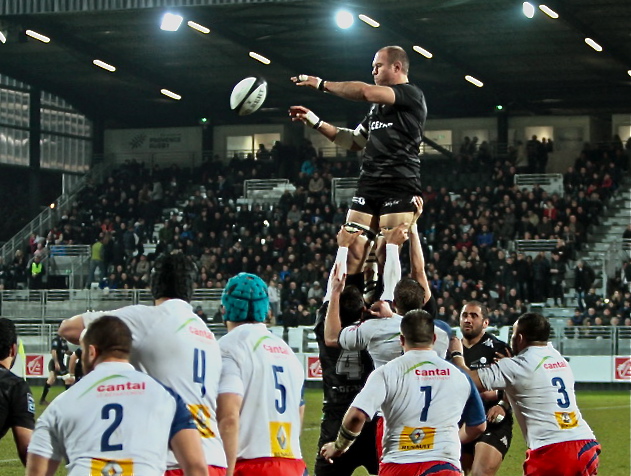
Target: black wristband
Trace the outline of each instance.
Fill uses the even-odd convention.
[[[318,86],[318,90],[324,92],[325,92],[325,87],[324,85],[325,81],[321,79],[321,80]]]
[[[313,129],[319,129],[320,125],[321,126],[323,122],[321,119],[319,120],[314,124]]]
[[[463,356],[462,352],[456,351],[455,351],[451,353],[452,360],[455,357],[463,357]]]

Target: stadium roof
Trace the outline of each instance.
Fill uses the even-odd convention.
[[[411,80],[424,89],[431,117],[459,117],[492,115],[496,105],[502,105],[511,114],[594,114],[627,113],[631,112],[631,4],[628,0],[553,0],[545,4],[560,16],[553,20],[536,5],[533,19],[525,17],[520,0],[367,0],[353,2],[260,0],[55,0],[8,0],[0,5],[0,28],[8,41],[0,46],[0,72],[64,97],[89,116],[111,127],[196,125],[201,117],[209,117],[211,125],[244,121],[269,122],[286,121],[286,109],[294,103],[313,107],[322,117],[354,120],[366,110],[364,106],[294,87],[288,77],[301,73],[314,74],[330,80],[359,80],[372,82],[371,63],[375,50],[384,45],[401,44],[411,56]],[[229,110],[228,99],[232,86],[245,76],[265,76],[270,90],[263,110],[249,119],[238,118]],[[185,19],[177,32],[160,30],[161,17],[168,11],[179,14]],[[354,15],[354,24],[346,30],[335,25],[335,13],[343,7]],[[112,74],[92,64],[95,58],[117,67]],[[51,39],[47,44],[24,34],[28,28]],[[251,50],[272,60],[266,66],[248,55]],[[164,88],[183,96],[178,102],[159,93]],[[189,20],[210,29],[207,35],[186,25]],[[377,29],[358,19],[360,13],[380,23]],[[464,80],[467,74],[485,83],[481,89]],[[412,50],[417,45],[433,54],[430,60]],[[590,37],[603,48],[598,53],[584,41]]]

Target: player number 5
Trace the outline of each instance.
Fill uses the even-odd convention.
[[[284,385],[279,382],[279,378],[278,374],[284,372],[283,366],[273,366],[274,377],[275,383],[275,387],[280,393],[280,402],[277,398],[275,401],[275,406],[278,413],[284,413],[286,409],[286,389]]]

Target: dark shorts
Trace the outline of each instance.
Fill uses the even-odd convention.
[[[499,451],[504,459],[512,440],[512,431],[513,427],[512,422],[512,418],[505,418],[500,424],[488,424],[487,429],[479,438],[472,442],[463,445],[461,450],[463,454],[475,454],[475,445],[480,442],[486,443]]]
[[[416,207],[413,202],[414,195],[421,195],[420,181],[418,187],[413,184],[414,180],[384,178],[379,180],[361,179],[351,204],[350,209],[376,216],[381,216],[396,213],[416,212]]]
[[[60,369],[57,373],[59,375],[64,375],[68,373],[67,369],[64,363],[59,361]],[[55,370],[54,360],[50,359],[48,367],[48,370],[54,372]]]
[[[320,438],[318,442],[318,454],[316,458],[314,472],[315,476],[351,476],[356,468],[363,466],[367,469],[370,474],[377,474],[379,467],[375,445],[375,425],[372,421],[365,424],[360,435],[352,445],[347,452],[340,457],[335,459],[333,464],[329,463],[319,455],[319,450],[324,444],[336,440],[344,413],[340,412],[339,417],[331,418],[327,418],[326,413],[321,423],[321,429]]]

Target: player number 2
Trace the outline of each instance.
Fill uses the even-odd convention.
[[[283,366],[273,366],[274,377],[275,383],[275,387],[280,393],[280,403],[278,399],[275,400],[275,406],[278,413],[284,413],[286,409],[286,389],[284,385],[279,382],[279,378],[278,374],[284,372]]]
[[[420,421],[423,422],[427,421],[429,407],[431,400],[431,394],[432,386],[421,386],[420,389],[421,393],[423,393],[425,397],[424,401],[424,405],[420,417]]]
[[[552,386],[559,387],[558,391],[561,395],[563,399],[557,399],[557,403],[560,408],[567,408],[570,406],[570,402],[568,394],[563,380],[559,377],[556,377],[551,380]]]
[[[101,452],[112,451],[120,451],[124,448],[122,444],[111,445],[109,440],[113,433],[121,424],[123,416],[123,407],[119,404],[113,403],[105,405],[102,409],[101,414],[101,420],[109,420],[111,411],[114,413],[113,422],[104,432],[101,439]]]

